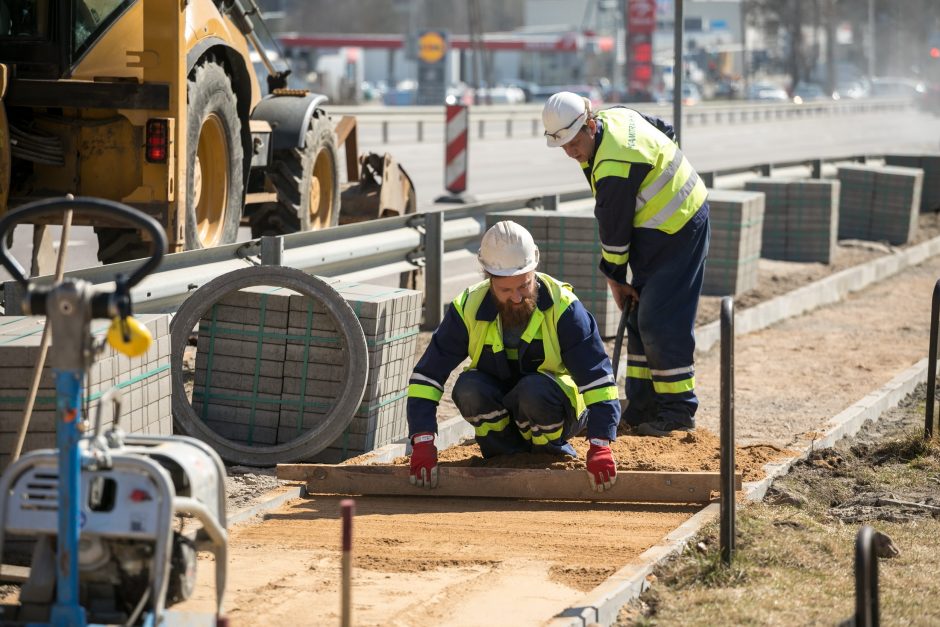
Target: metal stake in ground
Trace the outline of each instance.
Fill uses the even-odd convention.
[[[875,548],[875,530],[866,524],[859,531],[856,537],[856,560],[855,565],[856,587],[856,607],[854,621],[855,627],[877,627],[879,623],[878,575],[877,556]]]
[[[352,521],[355,509],[355,501],[351,499],[345,499],[340,502],[342,515],[342,580],[341,603],[341,627],[348,627],[352,626],[351,609],[351,579],[352,557],[351,553],[352,535]]]
[[[735,538],[735,483],[734,472],[735,468],[734,431],[734,306],[732,297],[724,297],[721,303],[721,375],[720,386],[721,420],[720,429],[720,550],[722,562],[729,565],[733,557]]]
[[[936,385],[937,355],[938,331],[938,321],[940,321],[940,279],[935,284],[932,300],[931,318],[928,355],[928,372],[926,398],[925,431],[925,439],[930,439],[933,433],[935,389]]]

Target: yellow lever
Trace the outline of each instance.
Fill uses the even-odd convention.
[[[153,340],[152,335],[148,328],[129,315],[124,321],[119,317],[114,318],[107,333],[108,343],[117,351],[129,357],[136,357],[145,353],[149,348]],[[125,323],[129,339],[125,343],[123,329]]]

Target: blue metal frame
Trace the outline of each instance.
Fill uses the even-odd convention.
[[[78,427],[82,418],[81,414],[84,373],[76,370],[55,370],[57,400],[56,405],[57,433],[56,437],[59,460],[58,495],[59,500],[58,515],[57,572],[56,602],[52,609],[50,619],[53,625],[84,627],[87,623],[85,610],[79,603],[78,551],[81,523],[80,517],[81,489],[80,483],[81,461],[78,443],[81,437]]]

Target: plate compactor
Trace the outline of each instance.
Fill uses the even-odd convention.
[[[89,326],[93,318],[113,319],[107,341],[117,350],[131,357],[143,354],[151,342],[148,330],[131,317],[130,289],[158,265],[167,246],[164,232],[155,220],[123,204],[94,198],[70,198],[34,202],[0,218],[0,262],[28,292],[24,302],[30,314],[47,316],[53,339],[51,359],[55,374],[57,449],[30,451],[8,467],[0,479],[0,564],[4,537],[15,536],[34,540],[29,576],[20,589],[18,603],[0,606],[0,624],[9,625],[225,625],[222,613],[226,569],[225,470],[218,455],[206,444],[190,437],[126,436],[119,427],[120,397],[116,388],[101,397],[93,429],[82,414],[84,377],[97,352]],[[80,211],[108,219],[123,218],[149,233],[153,251],[129,276],[117,274],[113,292],[96,291],[85,281],[68,279],[44,286],[31,284],[8,249],[7,233],[18,223],[53,212]],[[210,549],[215,555],[216,611],[214,615],[183,614],[166,608],[189,597],[195,587],[196,551]],[[101,434],[102,407],[114,403],[113,427]]]

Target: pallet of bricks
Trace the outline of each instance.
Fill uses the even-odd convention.
[[[923,179],[920,209],[920,213],[933,212],[940,212],[940,154],[935,153],[931,154],[907,155],[885,155],[885,165],[919,169],[923,170]]]
[[[710,223],[711,235],[702,292],[707,295],[723,296],[740,294],[756,287],[758,279],[758,264],[761,253],[761,245],[764,214],[764,193],[751,191],[709,190]]]
[[[745,190],[764,193],[765,202],[760,254],[764,258],[788,261],[830,263],[837,244],[840,184],[838,180],[819,180],[811,179],[791,180],[775,179],[763,177],[745,182]]]
[[[540,259],[538,270],[571,285],[575,294],[585,307],[595,317],[601,336],[607,338],[615,337],[620,317],[620,312],[608,288],[606,280],[598,267],[601,251],[597,222],[592,209],[567,211],[547,211],[523,209],[513,211],[488,214],[486,219],[487,227],[504,220],[514,221],[529,230],[539,249]]]
[[[251,446],[271,446],[288,442],[323,423],[344,384],[346,353],[341,343],[342,334],[321,303],[283,288],[255,287],[229,293],[207,311],[199,324],[192,407],[203,422],[222,437]],[[310,461],[335,463],[407,436],[406,391],[414,360],[422,303],[422,293],[410,290],[325,279],[349,303],[359,319],[368,347],[369,370],[363,400],[343,435]]]
[[[101,346],[84,382],[84,396],[89,413],[85,418],[93,421],[97,414],[98,399],[115,385],[122,391],[121,429],[130,434],[172,435],[170,367],[170,342],[168,318],[165,314],[136,315],[137,320],[148,328],[155,340],[144,356],[129,358],[115,351],[104,339],[110,321],[94,320],[91,327],[97,346]],[[37,316],[0,316],[0,468],[5,468],[9,463],[26,406],[35,367],[38,362],[45,318]],[[49,347],[22,452],[42,448],[54,448],[56,444],[56,390],[52,366],[56,349],[54,339]],[[109,403],[102,407],[102,428],[110,427],[113,420],[112,407]]]
[[[923,182],[923,169],[892,166],[844,165],[837,168],[837,177],[841,184],[838,239],[857,239],[873,241],[884,241],[894,245],[902,245],[912,241],[917,231]]]

